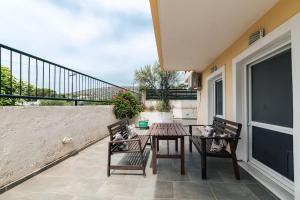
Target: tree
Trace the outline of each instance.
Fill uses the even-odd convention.
[[[147,89],[162,89],[162,87],[167,88],[165,87],[176,88],[180,85],[179,83],[180,77],[179,79],[180,74],[179,72],[173,71],[161,71],[159,63],[155,62],[152,66],[150,65],[146,65],[136,70],[134,76],[135,76],[135,80],[139,85],[141,91],[143,91]]]
[[[147,89],[153,89],[157,88],[158,74],[157,75],[159,65],[157,65],[156,62],[153,66],[149,65],[146,65],[135,71],[135,80],[139,85],[139,87],[140,91],[144,91]]]
[[[18,92],[18,81],[13,75],[12,77],[12,81],[11,78],[10,69],[7,67],[2,66],[1,69],[1,84],[0,82],[1,88],[1,94],[14,94]],[[6,106],[7,105],[15,105],[18,100],[14,98],[0,98],[0,105]]]
[[[170,109],[169,108],[169,90],[173,88],[177,88],[180,84],[180,72],[172,71],[161,71],[160,66],[157,62],[153,64],[155,65],[146,65],[135,71],[135,81],[139,84],[140,90],[144,91],[148,89],[155,89],[159,91],[158,95],[159,95],[161,100],[163,103],[163,107],[166,110]]]
[[[0,82],[1,88],[1,94],[5,94],[7,95],[14,94],[12,95],[20,94],[20,90],[22,90],[21,93],[24,94],[28,94],[32,95],[35,91],[35,87],[33,85],[29,85],[28,87],[28,83],[24,81],[22,81],[21,88],[20,87],[20,82],[15,76],[11,75],[10,69],[8,67],[2,66],[1,69],[1,84]],[[0,106],[11,106],[15,105],[24,101],[24,100],[16,98],[12,98],[2,97],[0,99]]]

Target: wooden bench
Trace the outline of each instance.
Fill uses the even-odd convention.
[[[237,145],[240,138],[240,133],[242,128],[242,124],[226,120],[218,117],[214,117],[213,124],[207,126],[211,126],[217,134],[226,134],[225,137],[214,136],[216,137],[193,136],[192,129],[194,127],[203,127],[208,125],[189,125],[190,141],[190,152],[192,152],[192,143],[196,148],[201,156],[202,179],[207,179],[206,164],[206,157],[231,158],[233,163],[234,173],[237,180],[241,179],[240,178],[239,168],[237,163],[236,152]],[[230,148],[230,153],[224,149],[219,152],[211,151],[211,146],[214,139],[222,139],[226,140]]]
[[[150,137],[149,135],[138,135],[132,139],[127,138],[129,137],[126,125],[128,125],[128,121],[129,120],[125,119],[110,125],[109,124],[108,128],[110,135],[110,140],[108,144],[108,160],[107,175],[110,176],[110,172],[112,169],[123,170],[142,170],[144,176],[146,175],[145,171],[146,163],[146,157],[144,153],[145,151],[146,146]],[[112,165],[111,162],[111,156],[114,154],[118,154],[120,153],[127,154],[126,158],[127,160],[126,165],[122,164],[116,165]],[[115,135],[119,133],[123,136],[124,140],[122,140],[114,141],[115,137]],[[118,148],[120,143],[121,144],[123,143],[126,142],[127,146],[126,150],[121,150]]]

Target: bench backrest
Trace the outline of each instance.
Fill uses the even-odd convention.
[[[224,134],[224,133],[232,137],[234,137],[239,138],[240,136],[241,131],[242,127],[242,124],[235,122],[224,119],[218,117],[214,117],[213,124],[214,129],[217,134]],[[238,139],[236,139],[234,143],[235,148],[236,148],[238,143]]]
[[[108,126],[107,127],[109,131],[110,135],[110,141],[113,141],[115,137],[116,134],[119,133],[123,136],[124,139],[128,139],[128,133],[126,125],[129,125],[129,123],[128,119],[124,119]]]

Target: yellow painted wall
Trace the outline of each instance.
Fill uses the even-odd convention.
[[[244,50],[248,47],[248,37],[252,32],[256,31],[261,27],[265,28],[266,34],[270,33],[273,30],[277,27],[282,24],[300,11],[300,0],[281,0],[272,8],[261,18],[254,24],[237,40],[226,50],[218,57],[215,60],[215,61],[204,70],[202,74],[202,88],[200,92],[200,99],[198,113],[200,123],[206,123],[206,115],[203,115],[203,113],[207,113],[207,99],[206,95],[207,85],[207,78],[210,73],[210,68],[213,66],[222,67],[224,64],[226,68],[225,72],[226,86],[226,118],[230,120],[233,116],[232,110],[233,108],[233,102],[232,93],[233,95],[232,86],[232,59],[238,55]]]

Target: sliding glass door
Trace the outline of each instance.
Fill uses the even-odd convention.
[[[294,178],[293,151],[293,103],[292,80],[292,74],[291,51],[290,47],[287,47],[249,65],[248,66],[248,105],[249,146],[249,161],[255,164],[262,170],[271,174],[276,178],[292,182]]]

